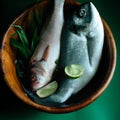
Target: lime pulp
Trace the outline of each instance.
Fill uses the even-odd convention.
[[[57,90],[58,84],[56,81],[54,81],[50,83],[42,88],[40,88],[40,89],[36,91],[36,93],[40,98],[44,98],[50,96],[51,95]]]
[[[64,70],[66,75],[69,77],[74,78],[78,78],[83,75],[84,71],[84,69],[81,65],[77,64],[73,64],[66,66]]]

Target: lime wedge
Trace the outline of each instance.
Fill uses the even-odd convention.
[[[77,78],[83,75],[84,71],[84,69],[81,65],[77,64],[72,64],[67,66],[66,66],[64,70],[66,75],[72,78]]]
[[[36,93],[40,98],[44,98],[49,96],[53,94],[56,90],[58,86],[58,83],[55,81],[54,81],[50,83],[44,87],[39,89],[39,90],[36,91]]]

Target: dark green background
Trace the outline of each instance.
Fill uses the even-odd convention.
[[[119,10],[120,12],[120,7],[119,3],[115,0],[91,0],[97,8],[101,15],[103,17],[110,27],[113,33],[115,40],[117,48],[117,63],[115,73],[111,82],[107,89],[104,92],[96,101],[84,108],[80,110],[71,113],[63,114],[53,114],[41,112],[32,108],[21,101],[13,94],[7,86],[2,78],[0,80],[0,120],[120,120],[120,82],[119,78],[120,68],[120,52],[119,46],[120,44],[120,27],[119,29],[120,23],[120,15]],[[18,15],[28,7],[34,4],[37,0],[0,0],[0,42],[2,41],[2,37],[5,31],[8,27],[10,23],[14,20],[14,18]],[[87,1],[85,0],[79,0],[82,3]]]

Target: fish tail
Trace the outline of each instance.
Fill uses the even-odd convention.
[[[65,0],[54,0],[56,8],[57,7],[58,7],[64,4],[65,2]]]

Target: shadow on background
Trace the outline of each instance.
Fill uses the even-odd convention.
[[[22,0],[0,0],[0,43],[2,40],[3,35],[5,31],[6,29],[7,31],[7,27],[8,29],[10,23],[12,23],[15,18],[27,8],[28,8],[33,5],[36,1],[40,1],[38,0],[24,0],[26,1]]]
[[[0,114],[9,113],[9,112],[14,113],[18,112],[19,114],[20,111],[25,113],[26,111],[26,113],[32,111],[33,109],[18,98],[14,95],[12,91],[10,90],[5,82],[1,77],[0,80]]]
[[[0,47],[1,45],[2,39],[4,35],[4,33],[7,29],[9,26],[9,25],[15,18],[17,16],[26,9],[26,6],[30,7],[33,3],[33,1],[31,0],[26,0],[26,1],[22,0],[18,1],[19,0],[10,0],[12,1],[6,0],[1,0],[0,3],[0,12],[1,10],[0,17]],[[20,112],[20,111],[24,112],[28,112],[34,110],[32,109],[18,98],[17,98],[9,88],[5,82],[2,76],[2,73],[0,72],[1,73],[0,76],[0,115],[5,113],[9,113],[10,111],[14,113],[15,112]],[[25,1],[23,2],[21,1]],[[24,3],[24,5],[22,4]],[[1,72],[1,68],[0,70]]]

